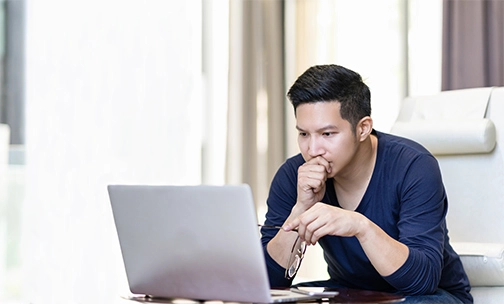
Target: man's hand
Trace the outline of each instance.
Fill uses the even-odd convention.
[[[378,226],[361,214],[357,212],[344,209],[322,203],[316,203],[313,207],[293,219],[286,222],[283,227],[283,231],[292,231],[292,229],[297,228],[299,236],[308,244],[313,245],[322,237],[326,235],[342,236],[347,237],[356,236],[365,253],[377,271],[383,276],[387,276],[393,273],[403,265],[408,257],[409,251],[407,246],[392,238]]]
[[[298,168],[297,204],[299,204],[302,209],[307,210],[316,203],[322,200],[325,195],[327,175],[331,172],[331,168],[329,162],[321,156],[319,156],[309,160]]]
[[[297,228],[299,236],[309,244],[312,245],[316,243],[322,237],[326,235],[345,236],[345,237],[356,236],[361,229],[361,225],[367,219],[359,213],[352,211],[346,210],[333,206],[322,203],[316,203],[314,206],[293,220],[285,224],[282,228],[286,231],[290,231],[295,228]]]

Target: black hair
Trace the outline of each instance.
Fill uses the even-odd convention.
[[[363,82],[362,78],[358,73],[338,65],[318,65],[309,68],[298,78],[289,90],[287,96],[293,105],[295,113],[298,106],[305,103],[326,102],[336,101],[340,103],[340,114],[343,119],[349,121],[355,131],[357,124],[364,116],[371,116],[370,91],[367,85]]]

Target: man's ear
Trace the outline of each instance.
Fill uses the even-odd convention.
[[[369,116],[365,116],[358,122],[356,130],[356,134],[359,140],[359,141],[363,141],[371,134],[373,127],[373,121],[371,117]]]

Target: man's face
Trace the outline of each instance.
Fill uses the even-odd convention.
[[[352,130],[350,122],[341,118],[340,111],[340,103],[336,101],[332,102],[323,102],[307,103],[299,105],[296,110],[296,119],[297,123],[296,127],[299,131],[298,140],[299,147],[303,157],[307,161],[318,156],[322,157],[328,161],[331,167],[331,172],[328,177],[330,178],[335,176],[351,162],[359,145],[359,140]]]

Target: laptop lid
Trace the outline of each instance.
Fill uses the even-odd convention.
[[[271,296],[265,262],[257,226],[257,217],[250,187],[245,185],[207,186],[209,185],[187,186],[108,185],[108,190],[130,290],[135,294],[149,295],[155,297],[266,303],[275,301]],[[290,295],[283,295],[284,301],[306,299],[306,296],[297,294],[295,299]]]

